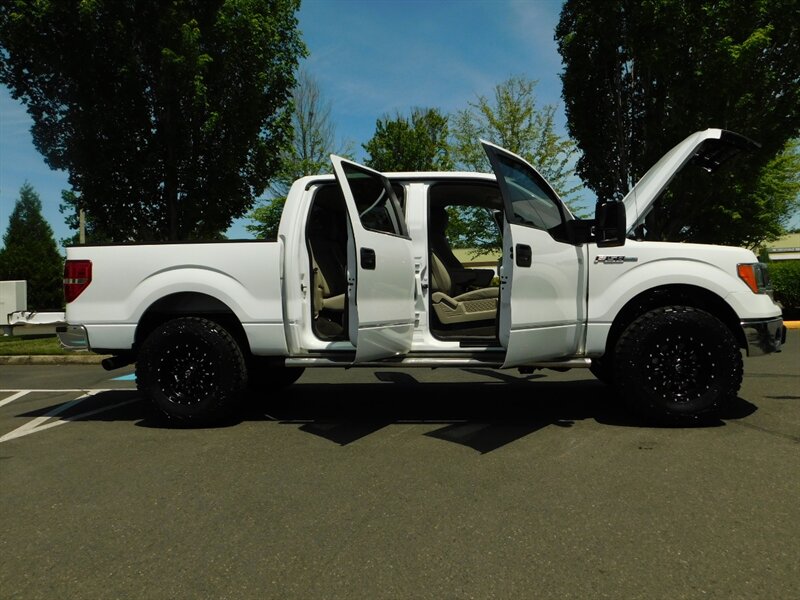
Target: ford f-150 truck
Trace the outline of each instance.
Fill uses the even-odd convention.
[[[249,387],[269,394],[295,381],[308,367],[456,367],[590,369],[600,379],[612,385],[631,408],[650,417],[679,420],[717,413],[737,394],[743,375],[743,357],[778,351],[786,336],[779,307],[772,301],[765,270],[751,251],[734,247],[642,241],[632,235],[675,174],[688,163],[712,170],[726,155],[753,142],[732,132],[712,128],[689,135],[653,166],[621,201],[598,205],[594,219],[577,219],[535,168],[517,155],[482,141],[494,173],[424,172],[383,174],[332,155],[333,174],[303,177],[288,192],[276,240],[83,246],[68,247],[65,270],[66,326],[60,329],[64,343],[113,356],[105,360],[106,369],[135,363],[138,389],[170,418],[193,422],[221,418],[232,411]],[[446,234],[446,215],[483,210],[503,242],[496,270],[465,268],[454,255]]]

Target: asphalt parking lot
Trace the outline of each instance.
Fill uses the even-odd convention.
[[[719,421],[688,428],[653,428],[638,422],[617,406],[612,394],[587,372],[538,372],[529,376],[489,370],[310,370],[279,398],[263,398],[247,406],[239,419],[218,428],[168,428],[138,396],[129,369],[107,373],[95,365],[0,366],[0,598],[71,598],[737,598],[796,599],[800,595],[800,332],[794,329],[782,354],[745,360],[745,380],[737,402]]]

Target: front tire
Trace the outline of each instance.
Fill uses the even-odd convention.
[[[187,317],[169,321],[161,325],[150,334],[142,345],[136,368],[137,385],[140,392],[151,401],[170,419],[190,423],[201,423],[217,421],[231,414],[238,405],[247,383],[247,371],[244,357],[238,344],[228,331],[215,322],[203,318]]]
[[[631,408],[645,417],[662,421],[683,421],[715,416],[735,398],[741,384],[743,371],[741,352],[730,329],[717,318],[702,310],[686,306],[669,306],[652,310],[642,315],[627,327],[616,345],[614,365],[614,378],[622,397]]]

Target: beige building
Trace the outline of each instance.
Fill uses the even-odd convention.
[[[476,250],[469,248],[455,248],[453,253],[459,261],[467,268],[493,269],[497,276],[498,262],[501,256],[500,251],[486,252],[482,252],[476,255]]]
[[[800,260],[800,233],[792,233],[783,236],[777,240],[767,243],[766,245],[769,256],[772,261],[791,260]]]

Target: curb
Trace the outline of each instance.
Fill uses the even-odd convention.
[[[109,355],[87,354],[77,354],[73,355],[22,355],[0,356],[0,365],[57,365],[68,364],[85,365],[100,364],[102,360],[109,357]]]
[[[784,326],[788,329],[800,329],[800,321],[784,321]]]

